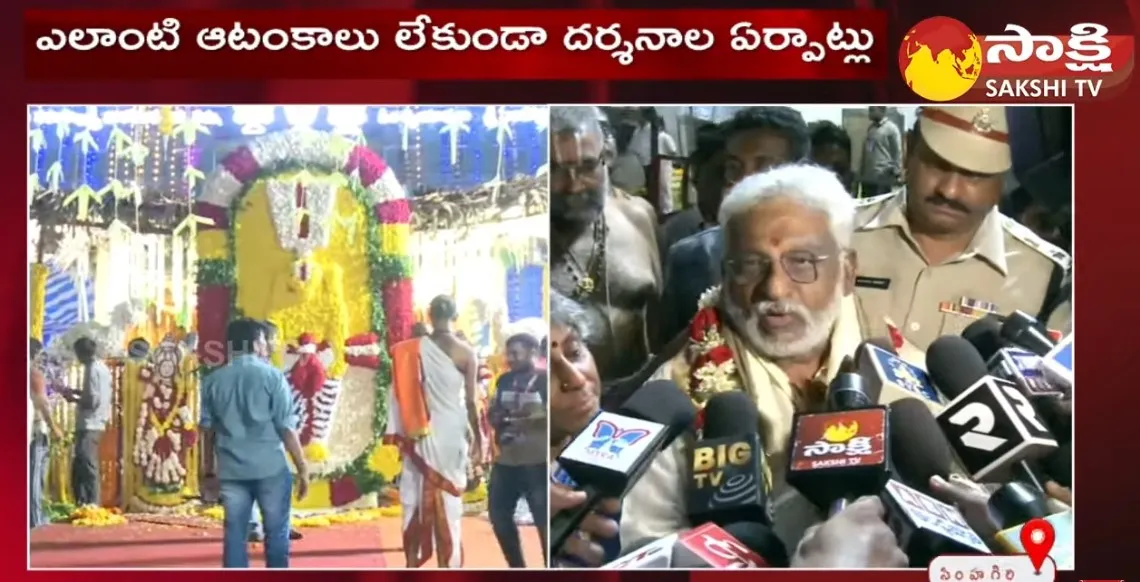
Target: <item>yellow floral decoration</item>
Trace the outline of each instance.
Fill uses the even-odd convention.
[[[108,509],[91,505],[85,505],[74,510],[69,516],[69,521],[73,526],[92,527],[101,527],[124,524],[127,520],[123,517],[118,509]]]
[[[198,229],[196,238],[197,244],[196,250],[199,260],[223,260],[228,258],[227,234],[224,230],[216,229]]]
[[[303,453],[307,460],[314,463],[321,463],[328,459],[328,451],[326,446],[322,442],[313,441],[304,447]]]
[[[365,210],[347,188],[338,190],[332,218],[328,223],[330,237],[328,246],[312,253],[306,260],[309,276],[306,282],[295,277],[297,256],[278,246],[264,181],[254,186],[243,200],[235,219],[235,261],[238,273],[237,290],[237,306],[246,316],[273,321],[281,330],[281,344],[293,343],[303,333],[312,333],[317,341],[327,341],[336,351],[341,351],[348,337],[370,331],[372,300],[369,284],[370,271],[367,261],[367,245],[362,233],[348,217],[361,217]],[[327,371],[330,378],[341,378],[348,364],[339,356]],[[282,173],[272,179],[287,180],[294,176]]]
[[[401,472],[402,468],[401,460],[399,451],[397,447],[393,445],[380,445],[375,448],[369,459],[368,465],[369,469],[383,477],[387,482],[391,482]]]
[[[410,235],[410,226],[406,225],[385,225],[381,227],[382,246],[382,250],[386,255],[402,257],[408,255],[408,247]]]
[[[49,272],[49,268],[41,263],[31,264],[30,283],[30,336],[39,339],[43,339],[43,329],[45,316],[46,294],[46,285]]]

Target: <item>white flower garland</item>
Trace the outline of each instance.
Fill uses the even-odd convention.
[[[305,203],[303,208],[297,208],[296,195],[297,182],[280,180],[268,180],[266,189],[272,218],[281,248],[294,252],[302,258],[328,245],[331,232],[329,226],[337,194],[337,186],[330,182],[316,181],[300,184],[305,192]],[[299,238],[302,212],[309,214],[308,234],[306,238]]]

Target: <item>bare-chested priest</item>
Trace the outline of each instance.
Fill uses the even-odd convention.
[[[553,288],[585,305],[599,332],[595,345],[590,346],[603,382],[617,379],[635,372],[648,360],[650,353],[649,339],[657,336],[646,329],[652,322],[663,285],[656,235],[656,219],[651,205],[644,199],[633,197],[613,188],[609,179],[608,165],[614,156],[614,143],[603,112],[594,106],[551,107],[551,260],[550,283]]]

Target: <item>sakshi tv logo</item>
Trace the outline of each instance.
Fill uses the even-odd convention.
[[[1130,35],[1112,34],[1106,26],[1094,23],[1078,23],[1070,27],[1068,34],[1055,35],[1035,34],[1018,24],[1007,24],[1002,34],[979,36],[961,21],[949,17],[939,16],[926,19],[913,26],[904,36],[899,50],[898,61],[900,72],[907,85],[921,98],[935,102],[949,102],[965,98],[1074,100],[1100,97],[1111,89],[1124,87],[1133,66],[1134,38]]]

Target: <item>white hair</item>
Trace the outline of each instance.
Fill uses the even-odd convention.
[[[779,166],[770,170],[748,176],[735,185],[725,197],[719,210],[719,224],[725,227],[733,217],[749,212],[759,204],[778,198],[791,199],[809,208],[822,211],[828,215],[832,235],[841,247],[846,248],[850,246],[855,221],[856,203],[832,171],[816,165],[798,163]]]

